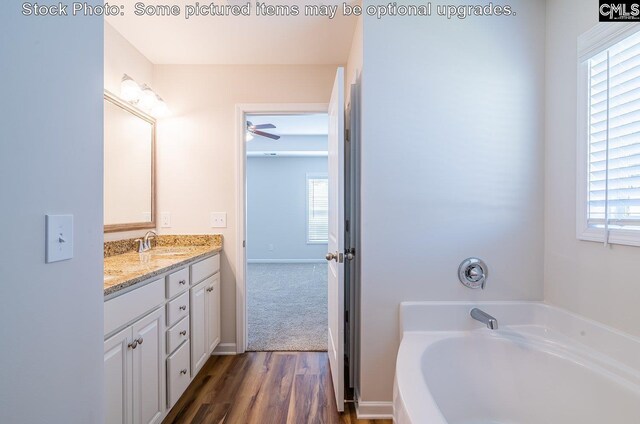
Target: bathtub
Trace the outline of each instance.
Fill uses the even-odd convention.
[[[484,303],[440,302],[408,302],[402,304],[400,310],[402,338],[397,358],[394,388],[394,422],[398,424],[561,424],[640,424],[640,340],[605,326],[543,303],[531,302],[488,302]],[[477,307],[498,319],[499,329],[494,331],[469,317],[472,307]]]

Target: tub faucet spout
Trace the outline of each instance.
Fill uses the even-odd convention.
[[[486,325],[488,329],[494,330],[498,330],[498,323],[497,319],[477,308],[473,308],[470,312],[471,317],[476,320]]]

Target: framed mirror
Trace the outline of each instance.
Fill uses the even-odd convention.
[[[155,193],[155,144],[156,120],[108,92],[104,93],[104,232],[111,232],[141,229],[156,228]]]

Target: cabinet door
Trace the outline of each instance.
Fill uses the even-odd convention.
[[[129,327],[111,337],[104,342],[105,413],[105,424],[130,424],[132,415],[132,404],[130,400],[132,375],[131,362],[132,350],[127,346],[132,338],[132,329]]]
[[[207,342],[207,351],[210,355],[220,342],[220,274],[218,273],[212,277],[212,281],[208,285],[205,298],[206,310],[206,320]]]
[[[191,351],[191,377],[193,378],[208,358],[207,351],[206,312],[206,290],[210,285],[210,279],[207,279],[190,290]]]
[[[164,412],[165,386],[165,365],[164,356],[165,344],[164,340],[165,330],[164,326],[165,318],[165,308],[162,307],[138,321],[132,326],[134,343],[138,341],[136,347],[132,349],[133,361],[133,424],[147,424],[160,422]]]

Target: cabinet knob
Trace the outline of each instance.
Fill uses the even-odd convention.
[[[136,348],[138,344],[138,340],[134,340],[134,341],[128,344],[128,348],[133,349],[135,349]]]
[[[188,331],[184,330],[182,332],[181,330],[179,334],[182,336],[186,336],[187,332]]]
[[[215,289],[213,288],[215,287],[211,286],[207,288],[207,292],[211,292]]]
[[[179,309],[184,311],[185,309],[186,311],[187,306],[185,305],[183,305],[179,307]]]
[[[182,369],[180,372],[180,374],[186,375],[188,370],[186,369]]]
[[[136,341],[137,341],[137,343],[141,345],[142,343],[143,345],[143,341],[144,341],[141,335]]]
[[[180,285],[184,285],[186,284],[186,280],[182,279],[184,280],[180,280],[179,283]]]

